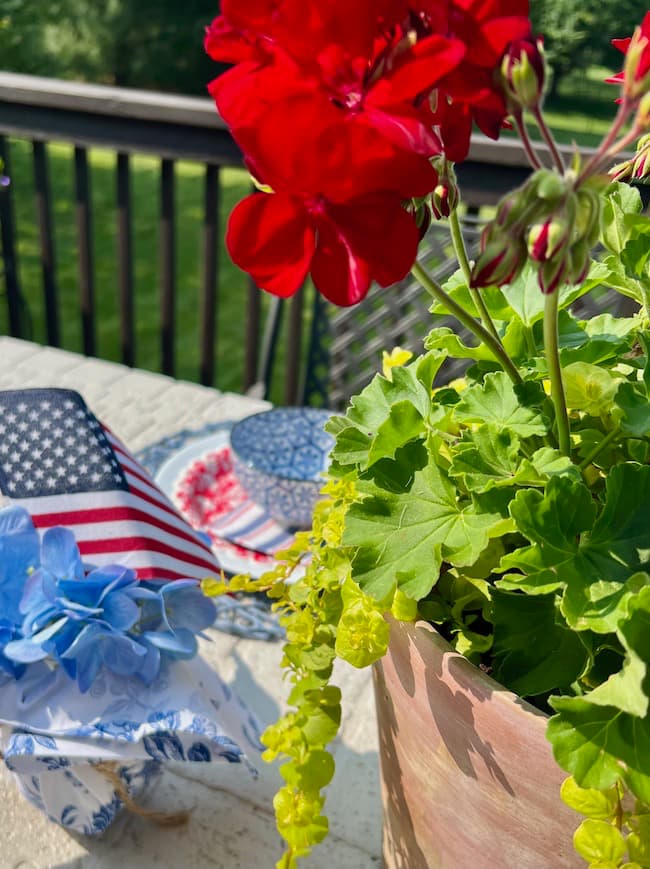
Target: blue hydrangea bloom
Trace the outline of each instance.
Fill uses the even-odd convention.
[[[3,619],[12,624],[18,625],[22,620],[19,606],[24,586],[30,572],[40,564],[40,544],[38,534],[28,513],[24,508],[13,505],[0,510],[0,611]]]
[[[160,588],[155,597],[144,601],[141,623],[142,639],[173,658],[192,658],[197,652],[197,636],[214,622],[216,611],[214,603],[202,593],[199,582],[191,579],[168,582]]]
[[[0,511],[0,595],[0,607],[5,600],[3,616],[8,612],[14,619],[0,619],[0,668],[17,678],[27,665],[48,659],[57,661],[78,684],[82,693],[88,690],[103,667],[120,676],[138,676],[149,685],[160,671],[161,658],[192,658],[197,652],[197,635],[214,621],[216,610],[213,602],[203,595],[198,581],[188,579],[165,583],[140,583],[132,570],[118,565],[109,565],[86,572],[73,533],[65,528],[52,528],[45,532],[41,544],[27,512],[20,507]]]

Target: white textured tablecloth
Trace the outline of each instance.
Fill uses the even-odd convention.
[[[226,766],[207,770],[179,765],[166,772],[147,803],[148,807],[173,811],[188,807],[193,811],[187,829],[166,831],[126,812],[100,841],[74,838],[45,819],[19,795],[6,770],[0,771],[0,869],[179,869],[243,869],[272,867],[282,851],[274,823],[271,799],[281,780],[275,768],[264,765],[258,781],[251,781],[242,769]],[[53,386],[78,389],[90,407],[134,452],[183,428],[199,428],[206,423],[240,418],[267,406],[264,402],[85,357],[0,336],[0,389]],[[303,864],[305,869],[367,869],[380,866],[380,803],[375,712],[369,671],[358,672],[346,667],[337,674],[343,693],[343,725],[335,750],[337,773],[329,792],[325,810],[330,819],[330,837]],[[213,631],[210,643],[202,643],[201,654],[227,682],[231,684],[264,723],[275,720],[285,694],[280,672],[281,644],[239,639]]]

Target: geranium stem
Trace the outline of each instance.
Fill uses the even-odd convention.
[[[579,465],[579,470],[584,471],[605,448],[616,439],[616,438],[620,433],[620,428],[614,428],[608,433],[586,457]]]
[[[533,147],[523,116],[521,112],[516,112],[512,117],[518,134],[527,157],[533,169],[538,169],[542,168],[541,162]]]
[[[543,327],[545,352],[548,368],[551,387],[551,398],[554,406],[559,448],[563,454],[570,456],[570,427],[562,378],[562,374],[559,355],[558,314],[558,290],[545,296],[544,320]]]
[[[564,162],[551,132],[539,107],[532,111],[534,118],[548,148],[554,163],[560,174],[564,174],[565,170]]]
[[[471,269],[462,232],[458,215],[457,209],[454,209],[449,216],[449,222],[452,241],[456,255],[462,271],[470,289],[470,294],[479,314],[482,323],[485,328],[490,331],[496,340],[501,343],[500,338],[480,292],[475,288],[470,286],[471,273]]]
[[[500,342],[479,322],[469,314],[442,289],[430,276],[417,261],[410,269],[413,275],[434,299],[444,305],[448,312],[454,316],[482,342],[487,346],[495,357],[501,364],[508,375],[514,383],[521,383],[522,379],[518,370]]]

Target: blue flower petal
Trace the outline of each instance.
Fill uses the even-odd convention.
[[[20,611],[24,614],[34,610],[40,609],[47,600],[43,588],[44,572],[39,568],[33,572],[27,579],[24,585],[22,597],[20,603]]]
[[[4,648],[4,655],[11,660],[23,663],[30,663],[41,660],[47,657],[48,652],[44,650],[40,644],[33,641],[33,639],[28,638],[9,642]]]
[[[147,648],[128,637],[117,634],[102,636],[102,647],[104,663],[110,670],[119,675],[132,675],[139,671],[147,652]]]
[[[47,530],[44,535],[41,550],[41,565],[59,579],[83,579],[83,566],[74,535],[69,529],[55,527]]]
[[[193,657],[196,654],[198,646],[196,638],[192,632],[184,629],[180,629],[174,632],[168,631],[160,631],[148,632],[144,635],[147,640],[159,648],[161,651],[166,652],[178,657],[187,658]]]
[[[162,591],[168,625],[174,630],[184,628],[196,633],[210,626],[216,618],[216,607],[213,601],[204,595],[198,581],[176,581],[168,584]]]
[[[26,509],[20,506],[11,504],[0,509],[0,536],[10,535],[27,531],[34,530],[33,522],[30,515]]]
[[[133,626],[139,618],[140,610],[136,603],[132,600],[124,593],[120,591],[116,591],[106,596],[103,602],[103,613],[102,617],[114,630],[123,631],[127,630]]]
[[[60,650],[60,656],[63,659],[80,658],[90,649],[96,646],[100,637],[109,630],[99,622],[92,622],[81,629],[66,647]]]
[[[103,663],[101,646],[98,644],[88,646],[87,653],[76,661],[76,677],[80,692],[85,693],[92,685]]]
[[[137,674],[147,685],[151,684],[158,674],[160,667],[161,656],[158,648],[152,644],[148,643],[144,643],[147,653],[139,669]]]

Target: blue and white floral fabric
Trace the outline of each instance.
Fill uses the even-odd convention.
[[[125,787],[132,797],[142,792],[167,761],[240,763],[255,775],[254,761],[260,753],[259,724],[248,708],[202,659],[168,661],[148,687],[137,677],[126,677],[103,671],[87,693],[81,694],[77,686],[61,669],[51,671],[46,664],[31,664],[19,680],[0,674],[0,745],[7,767],[14,773],[25,796],[54,822],[79,833],[91,835],[105,831],[123,805],[116,791],[95,765],[101,762],[115,762]]]

